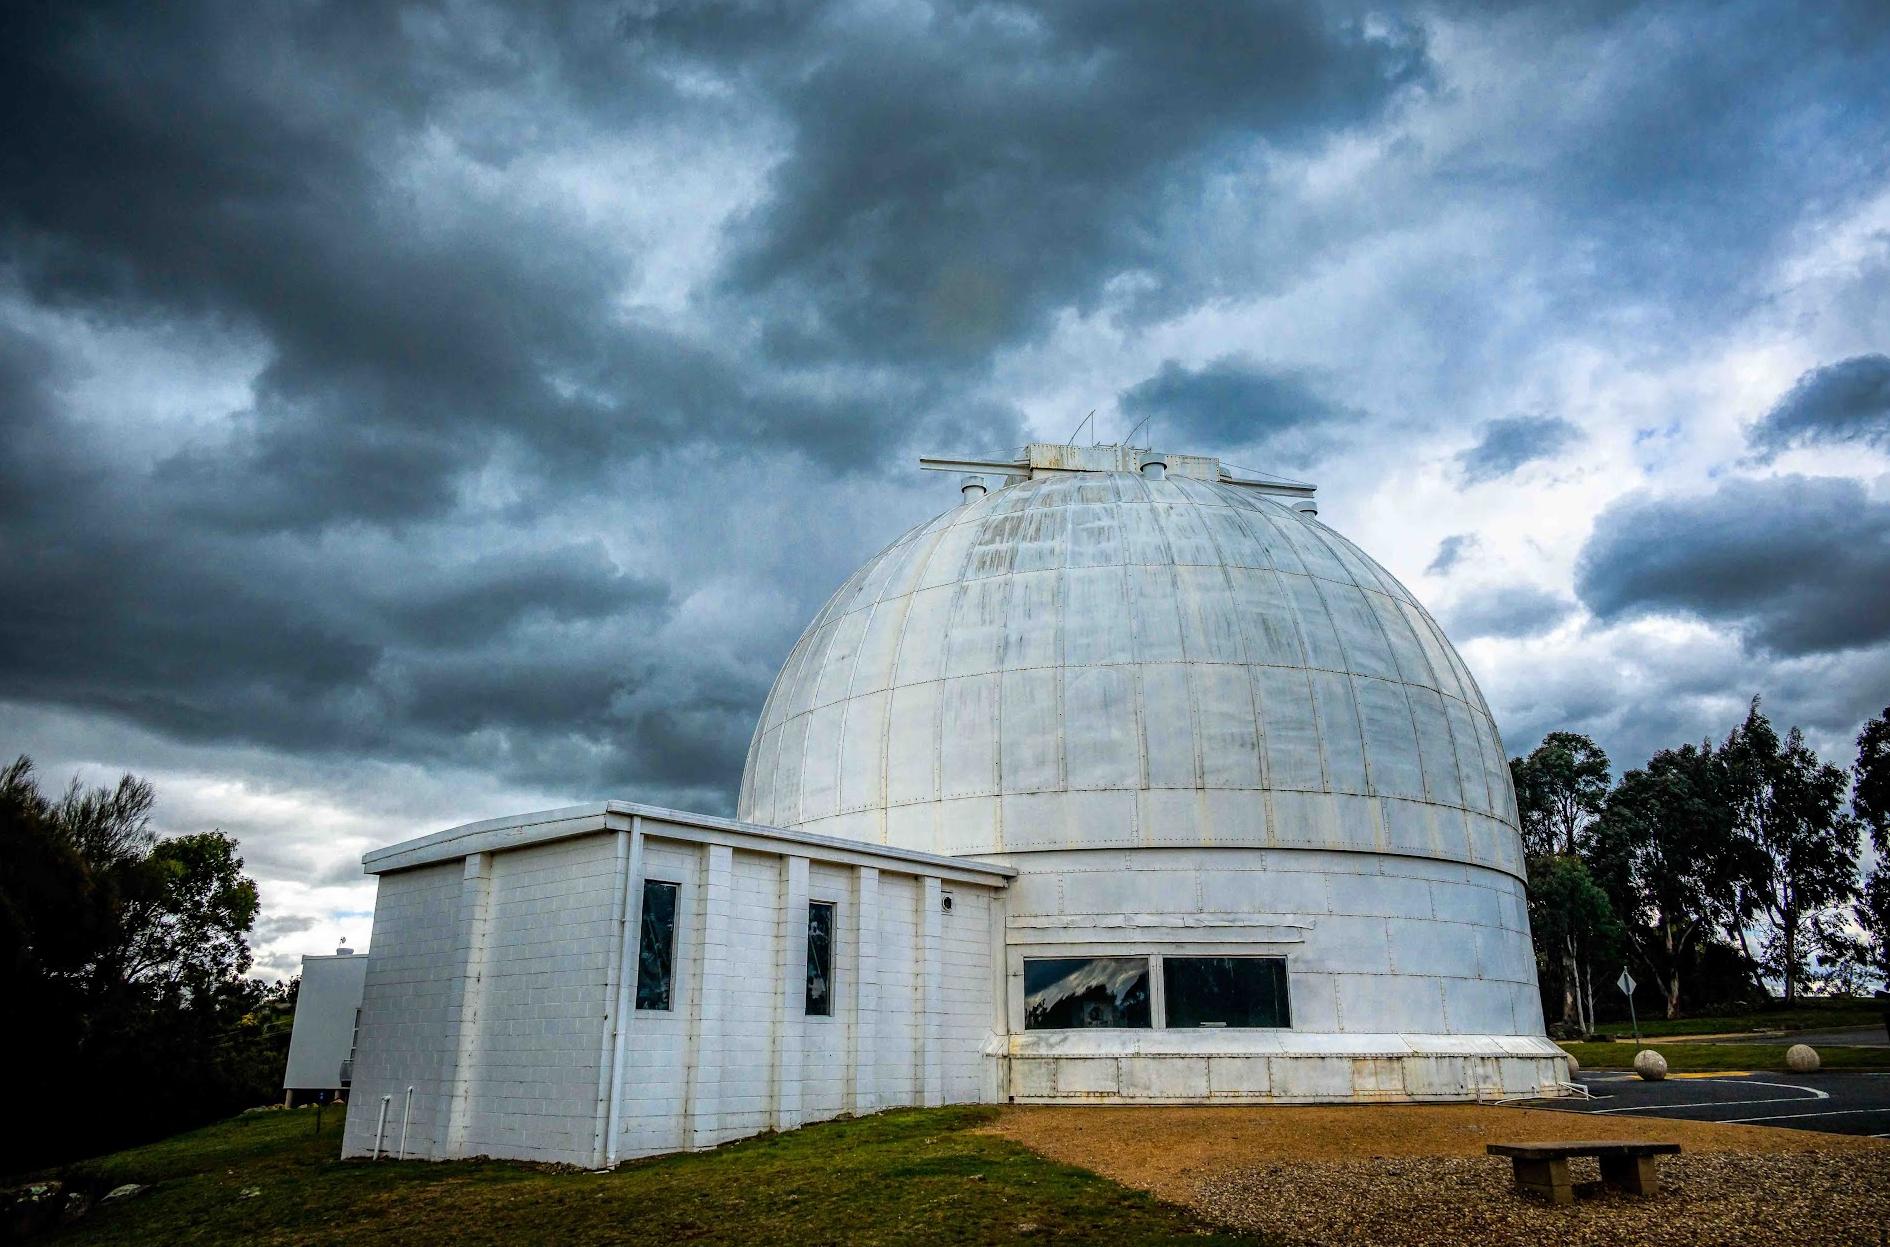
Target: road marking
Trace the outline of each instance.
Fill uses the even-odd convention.
[[[1881,1113],[1890,1112],[1890,1107],[1872,1107],[1843,1110],[1835,1110],[1806,1113],[1768,1115],[1738,1119],[1728,1119],[1720,1124],[1741,1124],[1766,1121],[1804,1118]]]
[[[1707,1080],[1745,1078],[1750,1077],[1753,1071],[1738,1071],[1728,1070],[1709,1073],[1697,1072],[1670,1074],[1666,1077],[1676,1080]]]
[[[1593,1115],[1637,1112],[1656,1112],[1675,1109],[1729,1107],[1759,1104],[1782,1103],[1803,1100],[1828,1100],[1829,1093],[1810,1087],[1748,1079],[1701,1079],[1695,1081],[1727,1081],[1742,1086],[1762,1086],[1809,1093],[1805,1095],[1728,1101],[1707,1101],[1663,1103],[1592,1110]]]

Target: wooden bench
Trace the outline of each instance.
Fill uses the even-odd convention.
[[[1511,1158],[1519,1191],[1541,1197],[1553,1204],[1572,1204],[1576,1191],[1569,1172],[1569,1158],[1593,1156],[1599,1159],[1602,1184],[1636,1195],[1651,1196],[1658,1193],[1659,1185],[1655,1157],[1681,1153],[1681,1145],[1674,1143],[1619,1141],[1588,1141],[1564,1143],[1487,1145],[1487,1154]]]

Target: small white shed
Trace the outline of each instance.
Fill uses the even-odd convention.
[[[285,1106],[292,1104],[297,1092],[345,1091],[351,1082],[350,1070],[369,958],[344,947],[332,955],[304,956],[289,1053],[284,1076]]]

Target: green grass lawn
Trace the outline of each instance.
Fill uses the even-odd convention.
[[[1730,1015],[1712,1015],[1671,1020],[1643,1017],[1638,1020],[1642,1036],[1724,1034],[1752,1031],[1826,1029],[1882,1025],[1884,1015],[1875,1001],[1844,1000],[1802,1002],[1794,1007],[1760,1010]],[[1625,1020],[1607,1023],[1600,1028],[1604,1033],[1624,1038],[1632,1036],[1632,1027]]]
[[[1642,1046],[1655,1048],[1667,1059],[1670,1073],[1785,1070],[1784,1058],[1790,1044],[1729,1043],[1725,1044],[1688,1043],[1657,1039]],[[1560,1046],[1576,1057],[1583,1069],[1630,1068],[1638,1048],[1630,1042],[1563,1042]],[[1819,1049],[1823,1070],[1890,1070],[1890,1049],[1823,1047]]]
[[[41,1240],[66,1244],[446,1244],[450,1247],[529,1242],[647,1244],[1008,1243],[1018,1242],[1251,1243],[1253,1239],[1212,1231],[1186,1211],[975,1130],[995,1115],[989,1107],[899,1111],[743,1141],[711,1152],[634,1161],[609,1174],[562,1172],[508,1162],[339,1161],[341,1114],[329,1111],[317,1138],[313,1110],[252,1113],[164,1141],[71,1167],[105,1183],[149,1182],[154,1188],[134,1199],[101,1207],[72,1227]]]

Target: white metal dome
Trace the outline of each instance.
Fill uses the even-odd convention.
[[[980,854],[1139,846],[1350,850],[1467,862],[1521,875],[1522,857],[1505,754],[1477,685],[1434,621],[1396,579],[1330,527],[1278,499],[1231,482],[1213,461],[1166,456],[1169,472],[1039,471],[958,507],[902,536],[851,576],[807,628],[775,682],[749,751],[739,803],[743,819],[942,853]]]

